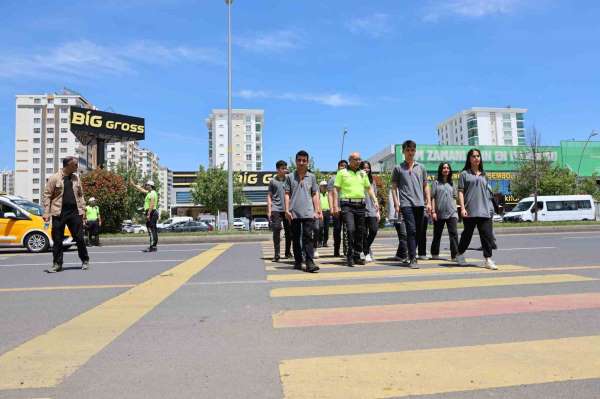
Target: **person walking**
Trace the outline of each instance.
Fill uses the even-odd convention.
[[[347,266],[352,267],[356,264],[364,265],[365,261],[361,256],[363,250],[365,214],[366,212],[366,203],[365,198],[367,194],[372,199],[375,209],[378,210],[378,203],[366,173],[360,169],[361,158],[359,152],[354,152],[349,157],[349,164],[348,169],[342,169],[337,172],[334,185],[336,189],[334,203],[337,203],[337,197],[340,201],[340,209],[336,208],[335,213],[342,213],[343,222],[346,226],[348,241],[348,245],[346,257],[346,262]]]
[[[43,198],[43,205],[44,209],[43,220],[47,224],[51,219],[53,247],[53,266],[46,272],[53,273],[63,271],[63,250],[64,230],[66,225],[77,245],[78,255],[82,265],[82,270],[87,270],[89,266],[89,257],[85,243],[84,235],[85,211],[85,202],[84,195],[80,180],[76,172],[78,168],[78,159],[73,156],[68,156],[62,160],[63,169],[51,176],[46,183]]]
[[[409,266],[414,269],[418,268],[416,256],[417,244],[418,237],[421,237],[423,226],[425,210],[429,213],[431,209],[430,200],[430,191],[427,182],[427,173],[424,166],[415,161],[416,143],[411,140],[407,140],[402,145],[402,149],[405,161],[394,168],[392,175],[392,190],[394,205],[396,212],[402,214],[407,233],[407,238],[409,257]]]
[[[485,260],[484,259],[483,267],[497,271],[497,267],[492,259],[493,239],[493,226],[492,221],[493,209],[489,195],[488,183],[484,169],[483,161],[481,158],[481,153],[477,148],[473,148],[468,152],[465,165],[459,177],[458,188],[458,197],[464,226],[458,247],[457,263],[460,265],[467,265],[464,255],[471,241],[475,227],[477,227],[479,234]]]
[[[390,189],[388,196],[388,218],[393,224],[397,234],[398,240],[398,244],[396,253],[394,259],[403,263],[409,263],[407,241],[406,228],[403,221],[401,213],[396,213],[395,207],[394,207],[392,190]]]
[[[285,215],[285,182],[288,172],[287,163],[282,160],[276,161],[276,175],[270,181],[268,186],[267,207],[267,213],[271,226],[273,234],[274,256],[272,261],[277,263],[280,259],[280,237],[283,224],[285,239],[285,258],[291,258],[291,245],[292,241],[290,224]]]
[[[329,226],[331,217],[331,212],[329,202],[329,197],[327,188],[328,184],[327,181],[322,180],[319,185],[320,197],[321,210],[323,214],[323,220],[321,226],[319,237],[320,245],[322,247],[328,247],[329,230]]]
[[[428,213],[424,211],[422,226],[420,234],[417,238],[417,254],[418,252],[417,260],[427,260],[427,230],[430,222],[430,218]]]
[[[340,257],[340,249],[342,237],[342,225],[341,212],[334,212],[335,209],[340,209],[339,198],[337,203],[333,201],[336,201],[335,190],[335,181],[336,175],[333,175],[328,181],[327,187],[328,195],[328,199],[330,207],[330,211],[333,221],[334,257]],[[337,165],[337,170],[348,169],[348,162],[345,160],[340,160]]]
[[[89,205],[85,207],[88,232],[88,240],[90,245],[100,246],[99,236],[100,232],[100,228],[102,224],[101,216],[99,207],[96,203],[95,197],[89,197]]]
[[[374,261],[371,247],[377,235],[380,219],[379,207],[375,207],[375,204],[369,195],[365,195],[366,212],[365,217],[365,232],[363,235],[363,252],[365,256],[365,262],[368,263]],[[370,183],[370,187],[373,191],[375,195],[375,199],[377,199],[377,186],[373,179],[370,161],[362,161],[359,168],[366,173]]]
[[[153,180],[149,180],[145,183],[145,187],[141,187],[130,181],[133,187],[145,195],[144,204],[144,213],[146,221],[146,225],[149,237],[149,247],[143,250],[142,252],[157,252],[158,234],[157,223],[159,216],[157,208],[158,202],[158,195],[155,189],[155,184]]]
[[[440,243],[444,227],[447,226],[450,244],[451,259],[455,262],[458,251],[458,244],[457,221],[458,217],[456,205],[456,191],[453,185],[453,174],[450,163],[446,162],[441,162],[438,167],[437,178],[432,184],[431,189],[432,211],[432,218],[434,226],[433,238],[430,250],[432,259],[440,259],[439,253],[440,247]]]
[[[319,267],[315,265],[313,258],[314,253],[313,242],[314,224],[315,220],[321,218],[321,214],[319,200],[319,191],[315,175],[308,171],[309,155],[306,151],[302,150],[297,153],[295,158],[296,166],[296,171],[287,175],[284,186],[285,190],[285,211],[286,217],[291,224],[294,256],[294,269],[301,270],[303,258],[305,259],[306,271],[313,273],[319,270]]]

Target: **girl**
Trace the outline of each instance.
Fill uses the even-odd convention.
[[[371,249],[371,246],[378,232],[378,226],[380,219],[380,214],[378,209],[376,209],[372,200],[368,194],[366,197],[365,231],[363,235],[363,251],[365,255],[365,262],[372,262],[373,260]],[[377,188],[372,176],[370,161],[362,161],[359,168],[364,171],[367,175],[375,196],[377,195]]]
[[[440,259],[439,254],[439,250],[442,233],[445,225],[447,226],[450,243],[451,258],[455,262],[458,251],[458,244],[457,221],[458,218],[456,206],[456,192],[453,184],[452,177],[453,173],[450,164],[446,162],[441,162],[438,168],[437,180],[432,183],[431,193],[432,201],[432,219],[434,223],[434,231],[433,240],[431,246],[431,259]]]

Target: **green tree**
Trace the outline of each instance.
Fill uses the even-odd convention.
[[[160,218],[158,218],[162,221],[164,221],[170,218],[170,216],[169,211],[164,210],[160,212]]]
[[[91,197],[95,197],[100,210],[103,223],[102,230],[108,232],[115,232],[120,230],[122,220],[127,218],[125,202],[122,200],[127,190],[127,185],[123,178],[117,174],[104,169],[96,169],[82,176],[82,186],[87,200]]]
[[[600,185],[598,184],[599,180],[597,173],[595,173],[590,177],[580,178],[578,182],[578,189],[577,187],[578,194],[588,194],[593,196],[596,201],[600,201]]]
[[[143,205],[145,196],[134,188],[131,184],[127,184],[126,192],[124,196],[121,200],[124,204],[126,211],[125,219],[131,219],[139,221],[144,221],[143,216],[139,210]],[[139,186],[143,186],[147,180],[153,180],[155,184],[155,188],[157,192],[160,192],[161,183],[156,172],[151,176],[144,176],[141,172],[135,165],[131,166],[127,166],[124,162],[120,162],[117,166],[116,173],[123,178],[125,182],[131,181]]]
[[[217,215],[219,211],[227,209],[228,201],[227,189],[228,185],[227,176],[227,172],[222,166],[215,168],[210,168],[206,169],[201,165],[198,171],[196,180],[192,185],[191,194],[194,204],[201,204],[209,213]],[[234,191],[233,196],[235,205],[239,205],[245,201],[242,189],[243,185],[239,178],[239,174],[235,172],[233,181],[234,185]]]
[[[537,170],[539,182],[538,191],[538,195],[564,195],[575,194],[577,191],[577,181],[575,173],[567,168],[562,168],[557,166],[553,166],[549,160],[544,159],[537,161]],[[522,163],[514,178],[511,183],[511,191],[518,197],[522,198],[530,196],[535,191],[534,182],[534,175],[535,171],[533,161],[529,160]]]

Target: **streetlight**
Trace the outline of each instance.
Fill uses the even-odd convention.
[[[341,151],[339,160],[344,159],[343,157],[344,145],[345,137],[348,132],[346,128],[344,128],[343,135],[342,134],[342,138]]]
[[[580,169],[583,157],[585,150],[591,139],[593,137],[598,135],[598,133],[596,130],[592,130],[592,132],[590,133],[584,146],[581,153],[578,167],[577,172],[577,177],[579,178]]]
[[[233,215],[234,211],[233,204],[233,166],[232,123],[232,62],[231,39],[231,6],[234,0],[225,0],[228,10],[228,51],[227,59],[228,67],[228,212],[228,229],[232,229],[233,225]]]

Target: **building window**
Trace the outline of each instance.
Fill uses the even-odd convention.
[[[34,114],[39,114],[41,113],[41,109],[40,107],[36,107],[35,109],[34,107]]]
[[[54,141],[54,139],[52,138],[47,138],[47,142],[48,144],[52,144]]]
[[[41,119],[39,118],[34,118],[34,123],[38,124],[41,123]]]
[[[40,162],[40,158],[33,158],[33,163],[35,164],[39,164]]]
[[[68,139],[65,137],[61,137],[60,142],[63,143],[67,143]]]
[[[507,122],[506,120],[504,123],[503,121],[503,127],[506,129],[511,129],[512,126],[510,121]]]
[[[66,107],[61,107],[60,112],[62,113],[66,113],[68,112],[68,108]]]
[[[504,145],[511,145],[512,147],[513,143],[512,139],[506,139],[505,137],[504,141]]]
[[[48,118],[47,121],[48,124],[53,124],[54,122],[54,118]]]
[[[62,123],[68,123],[68,119],[66,118],[61,118],[60,121]]]
[[[256,132],[260,132],[261,130],[261,124],[257,123],[255,125],[255,130]]]
[[[47,128],[47,133],[52,134],[54,133],[54,128]]]
[[[35,133],[39,133],[37,134],[41,133],[41,129],[39,128],[34,128],[33,131]]]
[[[251,161],[252,159],[252,154],[246,154],[246,159],[247,161]]]
[[[40,190],[38,189],[33,189],[32,192],[34,194],[39,194]]]
[[[250,144],[246,144],[246,151],[252,151],[252,145]]]
[[[53,102],[53,98],[48,98],[47,103],[49,104],[53,104],[54,100]]]
[[[516,113],[516,119],[522,121],[524,120],[524,114],[522,113]]]
[[[50,114],[54,114],[54,109],[52,108],[48,108],[47,113]]]
[[[39,104],[41,103],[41,99],[39,98],[35,98],[34,100],[34,104]]]
[[[39,168],[33,168],[33,173],[37,174],[41,171],[40,170]]]
[[[256,168],[257,170],[261,170],[262,168],[262,163],[258,162],[256,164]]]
[[[46,173],[49,174],[53,173],[54,171],[54,169],[50,167],[51,168],[46,168]]]
[[[41,139],[40,141],[40,138],[34,138],[33,141],[33,143],[40,143]]]
[[[46,163],[53,163],[53,158],[47,158],[46,161]]]
[[[48,154],[52,154],[54,149],[55,148],[49,147],[47,148],[46,149]]]
[[[256,151],[261,151],[261,145],[257,144],[256,147]]]
[[[33,154],[39,154],[40,152],[40,148],[33,148]]]
[[[61,128],[60,131],[62,133],[67,133],[68,131],[68,129],[66,128]]]
[[[67,148],[61,148],[60,151],[62,153],[66,153],[67,152]]]
[[[66,98],[62,98],[61,101],[62,104],[68,104],[68,99]],[[64,107],[63,109],[65,109]]]
[[[38,184],[40,183],[40,179],[39,178],[35,178],[31,181],[33,181],[33,184]]]
[[[250,135],[246,135],[246,141],[249,142],[252,140],[252,136]]]

